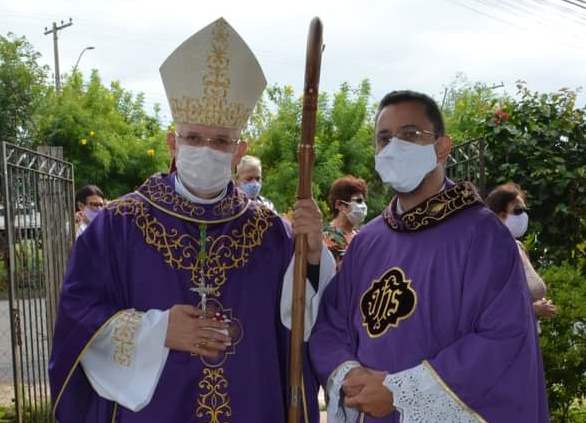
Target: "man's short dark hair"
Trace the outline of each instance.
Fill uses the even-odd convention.
[[[104,195],[100,188],[95,185],[86,185],[77,192],[75,198],[76,204],[80,203],[85,205],[88,197],[95,195],[105,199]]]
[[[385,95],[378,106],[375,122],[377,121],[381,111],[387,106],[407,102],[415,102],[421,104],[424,108],[425,113],[430,122],[432,123],[436,136],[444,136],[445,132],[445,127],[443,118],[440,110],[436,102],[432,98],[425,94],[407,90],[400,90],[391,92]]]

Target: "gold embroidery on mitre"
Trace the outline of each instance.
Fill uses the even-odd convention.
[[[399,267],[393,267],[387,271],[378,279],[373,281],[369,289],[365,291],[360,300],[360,308],[362,316],[362,324],[371,338],[376,338],[385,334],[389,329],[398,327],[400,322],[411,316],[415,311],[417,304],[417,294],[411,285],[411,280],[407,279],[404,272]]]
[[[138,312],[133,309],[122,312],[113,322],[114,327],[111,339],[115,349],[113,356],[113,361],[119,365],[125,367],[130,367],[134,358],[136,350],[136,336],[142,317],[144,313]]]
[[[205,244],[209,246],[206,259],[202,261],[198,255],[199,251],[199,241],[198,237],[181,232],[176,228],[166,226],[151,214],[149,204],[134,197],[130,196],[110,203],[106,207],[116,215],[125,216],[131,215],[136,225],[143,235],[146,244],[153,247],[162,254],[165,262],[174,269],[185,270],[191,272],[191,282],[196,286],[201,286],[201,267],[206,281],[212,289],[210,294],[217,297],[220,295],[220,288],[226,283],[228,270],[244,267],[248,262],[252,251],[261,245],[265,233],[273,224],[272,220],[276,217],[269,209],[262,207],[257,208],[240,226],[229,233],[214,237],[208,236]]]
[[[232,410],[230,402],[230,398],[227,391],[228,387],[228,382],[224,374],[224,368],[211,369],[209,368],[203,368],[203,378],[199,381],[198,386],[200,393],[198,397],[195,411],[197,418],[206,417],[206,423],[229,423],[226,419],[232,415]]]
[[[175,122],[182,123],[191,123],[216,127],[243,128],[246,124],[251,113],[252,109],[241,103],[229,103],[228,99],[231,83],[229,75],[230,59],[228,54],[229,44],[229,30],[225,21],[220,20],[215,23],[212,33],[211,47],[207,59],[207,67],[202,78],[203,94],[202,98],[196,98],[185,96],[181,98],[174,97],[170,98],[170,104]]]

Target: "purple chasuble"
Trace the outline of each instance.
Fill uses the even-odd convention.
[[[280,297],[284,275],[293,254],[293,244],[289,226],[269,209],[247,200],[246,196],[231,184],[225,197],[216,204],[206,205],[195,204],[177,195],[174,188],[174,174],[153,176],[135,192],[109,204],[78,239],[74,247],[62,289],[49,371],[56,416],[61,423],[252,423],[273,423],[286,421],[289,333],[280,321]],[[238,338],[218,360],[208,360],[182,352],[171,350],[151,401],[143,410],[133,412],[99,397],[92,388],[79,362],[81,356],[101,328],[119,311],[133,308],[139,311],[153,309],[166,310],[177,304],[198,305],[201,297],[190,289],[196,287],[202,274],[213,291],[208,297],[208,303],[237,324]],[[304,398],[309,422],[318,422],[317,382],[306,365]],[[201,264],[198,256],[201,226],[205,224],[207,257]]]
[[[325,385],[330,375],[345,361],[356,360],[366,367],[393,374],[425,363],[435,370],[437,382],[481,422],[502,423],[543,423],[549,421],[543,370],[531,300],[517,248],[509,232],[496,216],[481,203],[472,184],[462,183],[455,185],[449,181],[447,189],[400,216],[396,214],[397,198],[392,202],[383,214],[364,227],[351,244],[340,271],[327,289],[322,300],[319,316],[310,339],[310,356],[321,383]],[[401,422],[400,414],[397,410],[384,419],[364,418],[365,422]]]

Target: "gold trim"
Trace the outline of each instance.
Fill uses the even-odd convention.
[[[126,310],[122,310],[117,312],[108,319],[101,325],[87,342],[82,350],[78,355],[71,368],[55,401],[53,409],[53,415],[56,419],[56,411],[61,398],[66,388],[69,381],[77,367],[82,357],[90,346],[94,340],[98,335],[100,331],[114,319]]]
[[[206,416],[210,419],[208,423],[229,423],[223,418],[232,417],[232,410],[228,393],[228,381],[225,376],[223,368],[212,369],[204,367],[203,372],[204,377],[199,382],[197,386],[202,390],[197,400],[195,414],[199,418]]]
[[[467,405],[459,397],[443,380],[439,374],[435,370],[431,364],[425,359],[422,363],[426,368],[430,370],[432,376],[449,395],[463,408],[467,411],[481,423],[488,423],[488,421],[486,420],[475,411]]]
[[[202,220],[185,216],[171,211],[159,205],[140,192],[136,191],[134,193],[139,196],[146,201],[151,205],[161,211],[169,215],[183,220],[200,224],[216,224],[225,223],[236,219],[242,216],[248,209],[251,203],[249,199],[247,202],[243,208],[244,209],[237,214],[227,218],[216,220]]]
[[[116,423],[116,421],[118,410],[118,403],[114,402],[113,413],[111,421],[111,423]]]
[[[448,219],[460,211],[482,202],[473,184],[466,182],[462,182],[431,197],[421,203],[411,210],[403,213],[398,220],[394,215],[392,206],[387,207],[383,213],[384,220],[391,229],[399,231],[406,231],[413,232],[425,229],[433,226]],[[396,204],[396,199],[391,204]]]
[[[397,328],[402,321],[407,319],[413,315],[417,308],[418,302],[418,294],[412,286],[412,281],[408,279],[403,270],[397,266],[384,271],[384,273],[377,279],[373,280],[370,286],[360,297],[359,306],[362,318],[362,326],[366,328],[368,336],[372,338],[377,338],[385,335],[390,328]],[[376,295],[375,301],[378,298],[378,305],[374,306],[378,309],[374,315],[379,317],[378,326],[381,322],[386,326],[380,333],[376,334],[372,332],[368,322],[373,319],[373,313],[364,314],[363,303],[367,294]],[[400,305],[400,302],[406,292],[410,292],[413,297],[413,304],[407,314],[403,315],[398,315],[395,323],[385,322],[389,314],[393,314],[397,312]],[[399,286],[394,289],[390,289],[387,282],[384,286],[375,289],[375,285],[382,283],[384,278],[391,277],[391,272],[399,272],[401,279],[397,282]],[[391,313],[389,313],[389,308],[393,302],[396,309]],[[397,299],[395,295],[402,295]],[[384,287],[386,292],[381,292]],[[370,302],[367,306],[371,307]],[[379,315],[383,314],[382,319]]]
[[[129,197],[118,201],[109,207],[114,214],[121,216],[132,216],[135,224],[143,236],[146,245],[152,247],[163,256],[164,262],[175,270],[184,270],[191,273],[190,281],[194,286],[199,287],[206,281],[211,289],[210,294],[219,297],[221,287],[227,282],[229,270],[241,268],[247,264],[253,250],[261,245],[266,231],[273,226],[273,220],[275,216],[269,209],[260,207],[247,219],[229,233],[207,238],[209,248],[205,258],[199,257],[199,237],[195,237],[172,226],[168,226],[158,220],[156,216],[150,213],[150,204],[135,197]]]

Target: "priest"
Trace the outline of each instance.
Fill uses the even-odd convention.
[[[287,405],[287,362],[291,308],[293,233],[307,235],[309,248],[306,324],[309,335],[322,291],[334,272],[335,264],[321,240],[321,216],[314,200],[296,203],[292,228],[271,210],[251,200],[233,185],[231,171],[247,149],[240,136],[266,83],[261,68],[247,45],[225,20],[220,18],[185,41],[166,59],[160,70],[177,130],[168,136],[175,150],[176,172],[151,177],[137,190],[111,203],[99,214],[75,244],[62,290],[49,370],[56,417],[62,423],[133,423],[158,422],[213,423],[284,422]],[[316,422],[318,413],[315,377],[305,366],[304,422]]]
[[[451,149],[439,108],[429,96],[410,91],[396,91],[383,97],[376,116],[376,169],[383,181],[397,193],[383,213],[364,227],[351,244],[339,272],[324,294],[318,319],[310,341],[311,358],[321,381],[328,391],[328,422],[370,422],[405,423],[438,422],[545,423],[549,421],[544,385],[544,377],[531,301],[517,248],[507,229],[491,211],[484,206],[474,187],[468,182],[453,183],[445,177],[445,164]]]

